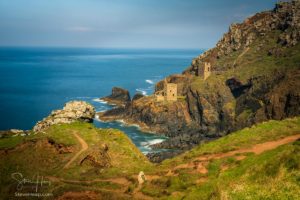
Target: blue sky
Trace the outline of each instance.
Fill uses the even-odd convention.
[[[223,34],[228,30],[228,26],[234,22],[240,22],[247,17],[257,12],[265,10],[273,9],[276,0],[167,0],[0,0],[0,46],[60,46],[93,47],[146,48],[206,48],[213,47]]]

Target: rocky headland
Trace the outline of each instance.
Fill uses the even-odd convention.
[[[119,87],[113,87],[112,90],[111,95],[105,97],[99,98],[102,100],[107,102],[112,105],[123,106],[125,106],[128,102],[132,101],[131,100],[130,96],[129,91]]]
[[[157,83],[153,95],[137,98],[127,102],[121,106],[99,114],[100,119],[107,121],[117,120],[121,119],[128,123],[139,124],[143,130],[165,135],[171,138],[153,147],[187,150],[200,143],[226,135],[233,131],[272,119],[281,120],[288,117],[300,115],[300,64],[299,60],[300,50],[300,1],[295,1],[278,3],[273,10],[262,12],[248,18],[244,22],[237,24],[232,24],[216,46],[194,59],[189,67],[181,74],[172,75]],[[178,98],[176,102],[157,101],[156,95],[164,90],[166,83],[177,83]],[[202,72],[207,62],[211,67],[209,77],[204,77]]]
[[[62,124],[66,123],[68,124],[76,121],[89,122],[93,122],[93,121],[95,114],[95,108],[91,105],[86,102],[82,101],[72,101],[67,103],[66,103],[63,109],[62,110],[58,110],[52,111],[50,115],[37,123],[34,127],[33,130],[35,132],[41,132],[48,128],[52,125],[57,124]]]

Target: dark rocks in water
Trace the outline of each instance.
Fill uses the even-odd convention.
[[[106,97],[100,98],[105,101],[106,101],[110,104],[115,104],[119,106],[125,106],[131,100],[130,97],[129,91],[125,89],[118,87],[113,87],[112,90],[112,94]]]
[[[106,121],[112,121],[120,119],[124,116],[124,114],[126,111],[125,107],[121,106],[123,107],[117,107],[110,110],[104,111],[106,112],[101,112],[97,113],[97,118],[98,116],[101,120]]]
[[[204,134],[197,133],[195,130],[194,133],[186,132],[180,135],[170,138],[167,140],[163,141],[163,142],[151,145],[152,148],[155,149],[172,149],[185,151],[190,149],[200,144],[217,138],[218,137],[205,137]]]

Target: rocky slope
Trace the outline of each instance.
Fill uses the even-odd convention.
[[[191,66],[180,75],[172,75],[166,78],[168,83],[177,83],[179,98],[177,102],[156,102],[154,96],[145,97],[132,101],[123,108],[119,108],[100,114],[100,119],[107,120],[123,119],[130,123],[138,123],[145,130],[167,135],[171,139],[155,146],[170,148],[179,148],[185,150],[203,141],[219,137],[234,131],[253,124],[272,119],[282,119],[300,114],[300,24],[300,1],[278,3],[273,10],[260,13],[246,19],[243,23],[230,25],[229,30],[217,44],[216,46],[193,60]],[[199,73],[205,62],[211,63],[212,73],[208,79],[204,80]],[[156,92],[163,89],[163,81],[156,84]]]
[[[93,122],[93,121],[95,114],[95,110],[93,106],[83,101],[73,101],[66,103],[66,104],[62,110],[58,110],[52,111],[50,115],[37,123],[34,127],[33,130],[35,132],[41,132],[48,128],[52,125],[56,124],[71,123],[77,121],[89,122]]]

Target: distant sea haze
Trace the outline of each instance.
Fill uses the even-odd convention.
[[[200,49],[178,49],[174,50],[160,49],[106,49],[84,48],[7,48],[1,47],[0,52],[0,130],[10,129],[14,128],[21,129],[31,129],[37,121],[48,115],[53,110],[62,108],[65,102],[72,100],[82,100],[87,101],[93,104],[97,111],[109,110],[110,106],[98,100],[99,97],[109,95],[112,87],[117,86],[125,88],[130,91],[131,96],[138,92],[147,95],[152,93],[156,82],[171,74],[180,73],[190,64],[192,59],[204,51]],[[95,120],[95,125],[102,128],[111,127],[123,130],[144,153],[148,152],[147,146],[155,141],[160,141],[160,137],[142,133],[135,127],[126,127],[121,122],[111,123],[105,123]]]

